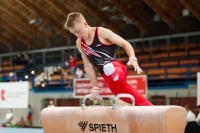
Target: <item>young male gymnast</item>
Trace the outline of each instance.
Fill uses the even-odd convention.
[[[99,93],[100,88],[98,87],[98,83],[96,73],[94,67],[95,66],[101,74],[109,88],[115,96],[120,93],[124,93],[131,94],[135,98],[136,106],[152,106],[152,104],[147,100],[135,89],[127,83],[127,73],[128,75],[127,69],[122,62],[116,59],[113,45],[115,44],[122,47],[126,52],[129,57],[129,61],[128,61],[127,65],[133,65],[137,74],[141,74],[142,71],[138,64],[134,51],[130,43],[129,43],[119,36],[108,29],[101,27],[90,27],[81,13],[74,12],[69,13],[65,25],[64,23],[64,28],[68,30],[72,33],[78,38],[76,42],[77,47],[81,54],[83,61],[84,65],[84,69],[90,80],[93,87],[90,94],[91,96],[90,100],[95,100]],[[127,103],[131,103],[131,100],[127,98],[120,98]]]

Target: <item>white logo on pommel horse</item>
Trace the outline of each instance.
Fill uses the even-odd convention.
[[[101,132],[117,132],[117,125],[115,124],[97,124],[89,123],[89,130],[93,132],[99,131],[98,132],[100,131]],[[80,121],[78,124],[80,128],[81,126],[81,130],[84,132],[87,126],[88,122],[89,121]]]

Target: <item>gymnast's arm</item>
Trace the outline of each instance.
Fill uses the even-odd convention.
[[[102,39],[106,39],[104,40],[109,41],[121,47],[123,47],[129,57],[131,56],[135,56],[135,53],[133,48],[130,43],[125,40],[121,37],[114,33],[110,30],[105,28],[99,27],[98,34],[101,40]]]
[[[91,63],[86,55],[83,51],[81,47],[81,43],[80,39],[77,39],[76,43],[77,47],[81,54],[83,61],[84,65],[84,69],[90,80],[93,87],[98,87],[98,85],[96,73],[92,63]]]
[[[98,33],[100,38],[101,39],[111,42],[119,46],[123,47],[129,57],[129,60],[127,64],[129,65],[133,65],[138,74],[141,74],[142,71],[138,64],[137,59],[136,59],[134,50],[130,43],[125,40],[121,37],[114,33],[110,30],[105,28],[99,27]]]
[[[198,124],[200,121],[200,112],[195,120]]]

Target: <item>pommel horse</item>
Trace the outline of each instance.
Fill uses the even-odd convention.
[[[101,102],[101,106],[86,106],[85,103],[86,99],[90,97],[87,94],[82,100],[82,107],[58,107],[46,108],[41,111],[41,119],[43,128],[45,133],[99,133],[103,132],[108,133],[184,133],[186,122],[186,111],[183,107],[177,106],[135,106],[135,100],[132,95],[128,94],[118,94],[113,101],[113,106],[103,106],[104,102],[102,98],[98,97]],[[132,101],[132,106],[117,106],[117,99],[122,98],[130,98]]]

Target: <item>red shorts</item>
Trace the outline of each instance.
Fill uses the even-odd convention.
[[[32,119],[32,115],[28,115],[27,118],[27,120],[31,120]]]

